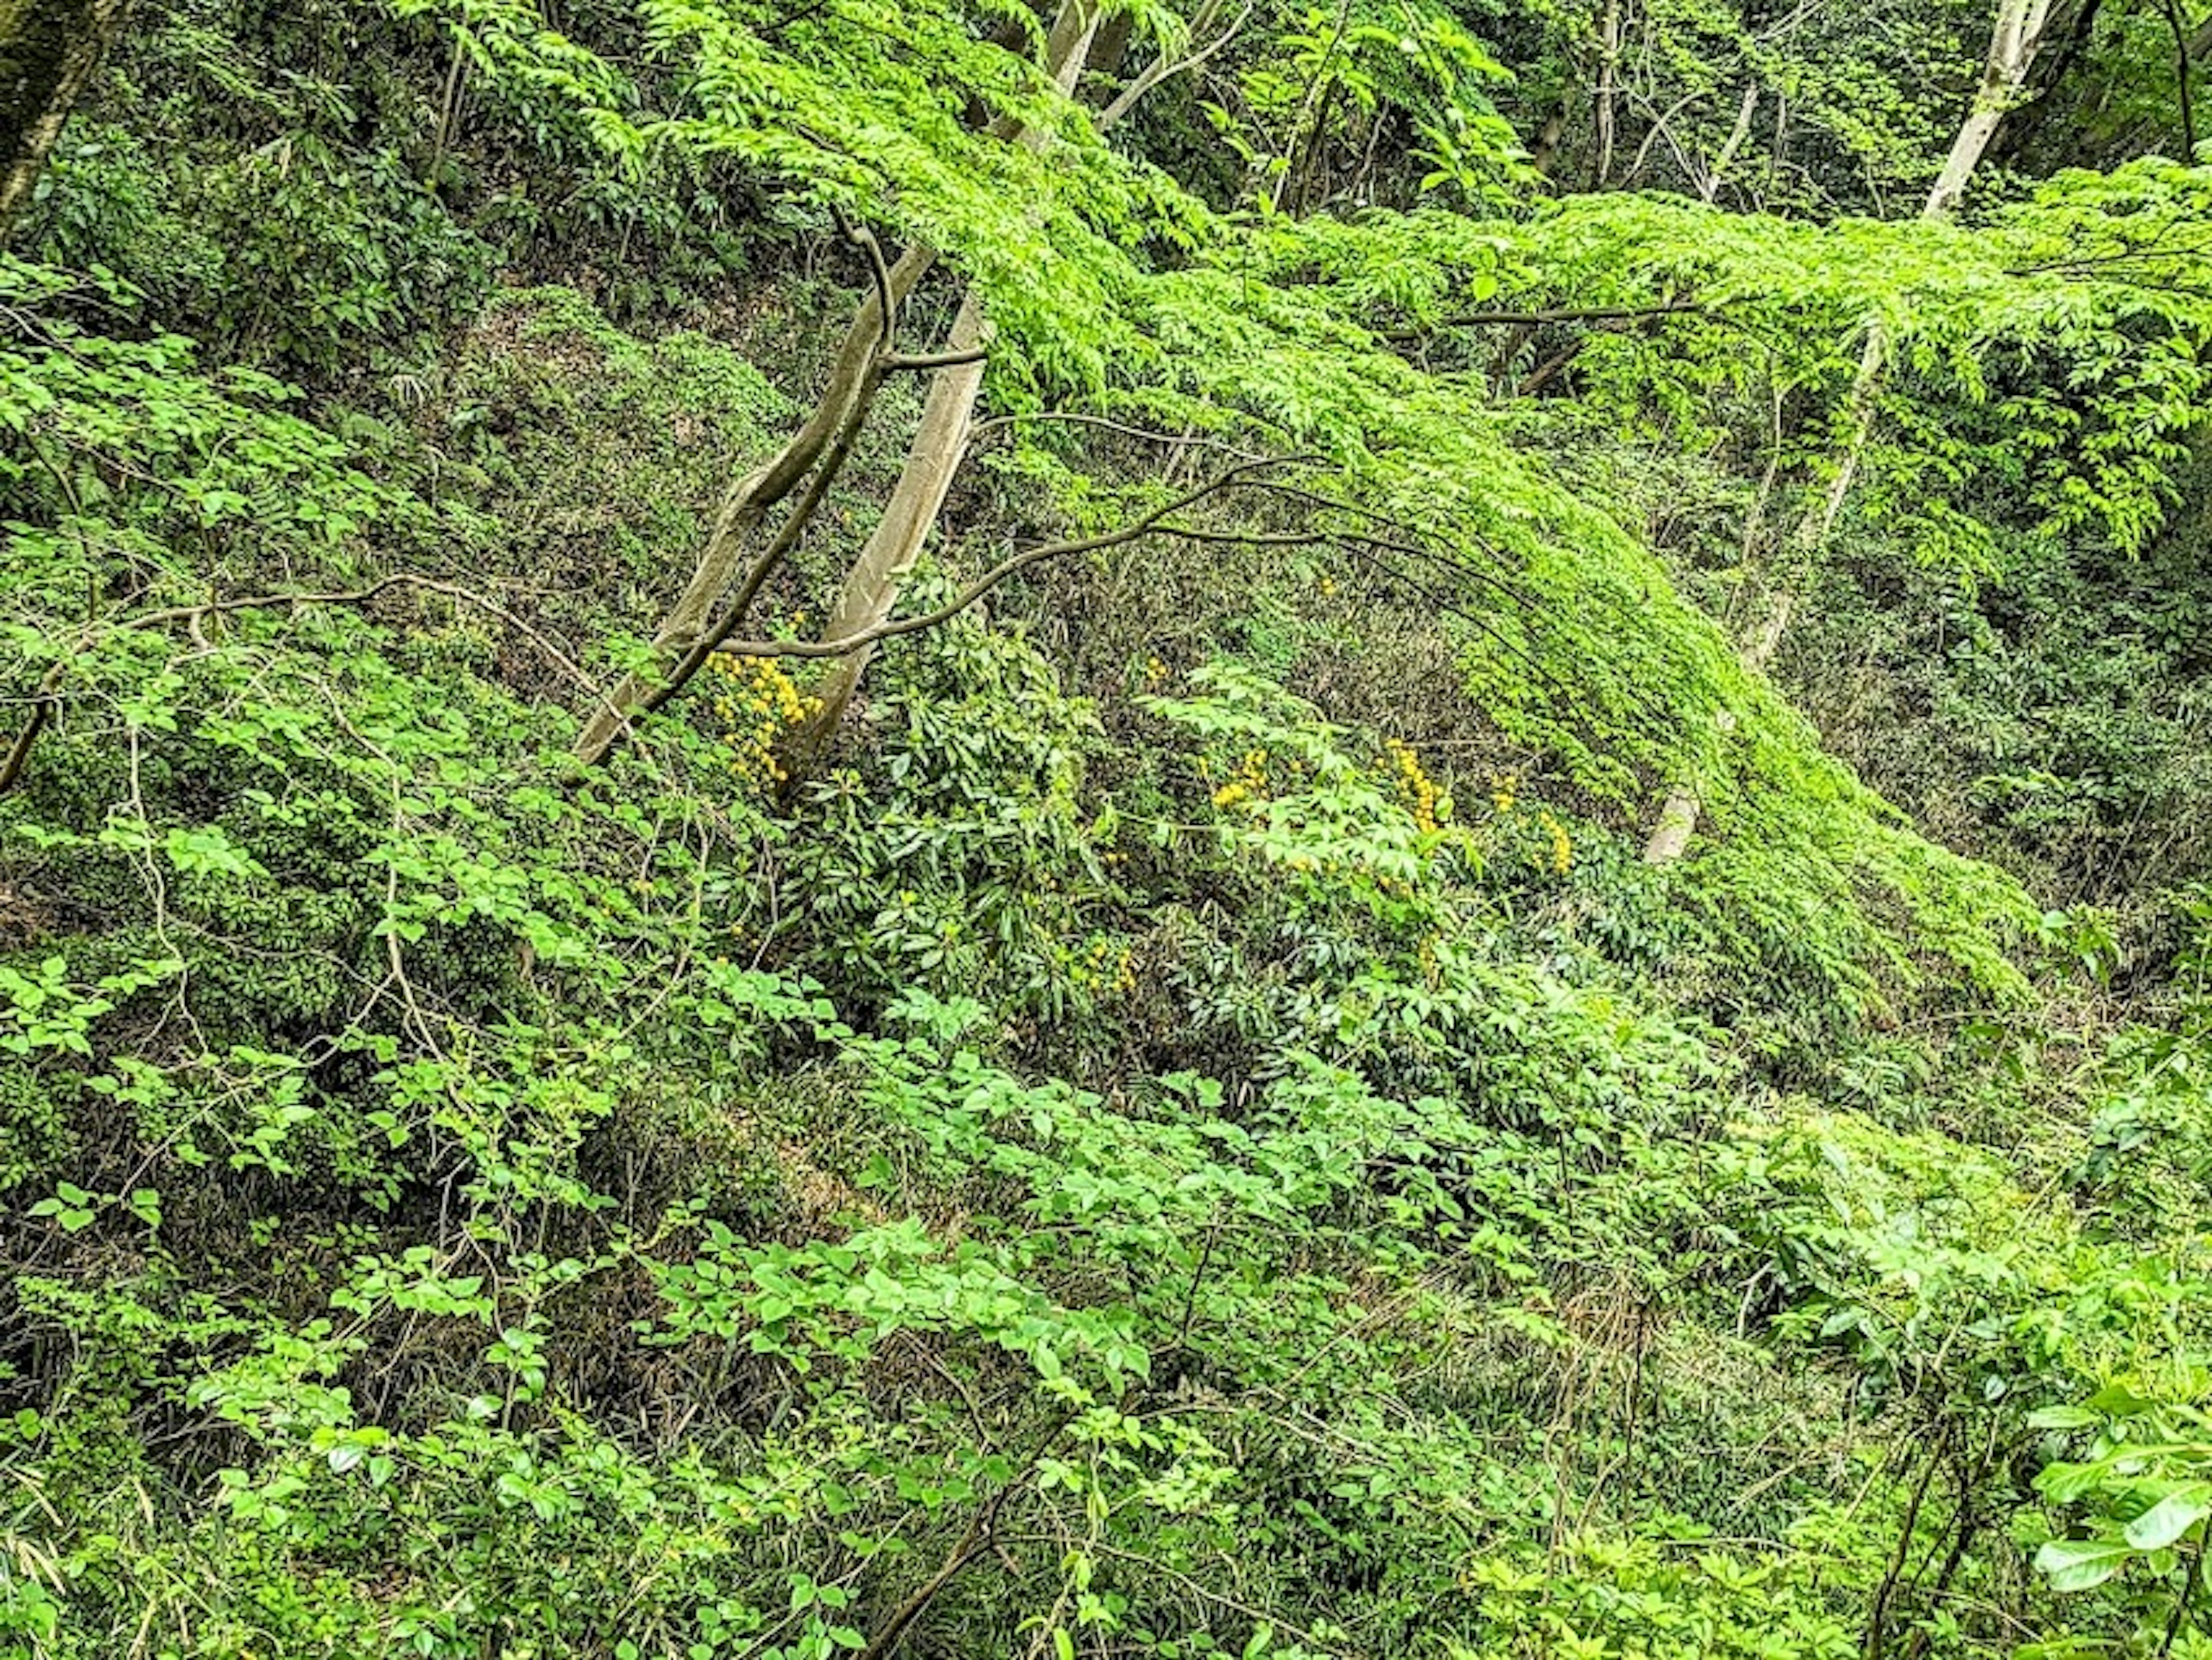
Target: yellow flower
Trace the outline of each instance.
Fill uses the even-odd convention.
[[[1572,854],[1571,841],[1565,825],[1548,811],[1540,812],[1539,822],[1549,837],[1548,866],[1554,873],[1565,874],[1571,867]]]

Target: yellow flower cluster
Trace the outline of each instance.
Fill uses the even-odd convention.
[[[1492,775],[1492,800],[1497,812],[1501,816],[1510,813],[1515,806],[1517,788],[1517,777],[1510,772]]]
[[[1103,984],[1110,976],[1113,990],[1125,996],[1135,993],[1139,984],[1133,964],[1133,950],[1124,946],[1116,953],[1110,941],[1102,938],[1094,941],[1088,953],[1076,963],[1075,976],[1079,982]]]
[[[1145,670],[1146,678],[1149,684],[1157,684],[1165,678],[1167,672],[1165,665],[1157,655],[1148,657]]]
[[[1217,807],[1226,809],[1240,806],[1264,797],[1266,789],[1267,751],[1263,748],[1246,752],[1232,778],[1214,791],[1212,800]]]
[[[1450,819],[1452,806],[1449,796],[1426,775],[1413,746],[1393,738],[1386,741],[1389,766],[1422,832],[1434,834]]]
[[[1548,867],[1556,874],[1565,874],[1571,868],[1572,855],[1571,840],[1564,824],[1547,809],[1539,812],[1539,823],[1549,839]]]
[[[805,696],[774,660],[717,654],[708,660],[708,669],[722,682],[713,705],[724,727],[723,740],[732,750],[732,769],[742,777],[751,776],[776,785],[786,781],[788,775],[776,757],[777,739],[820,710],[820,699]]]

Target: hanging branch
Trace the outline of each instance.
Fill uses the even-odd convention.
[[[714,626],[704,632],[653,692],[628,713],[623,728],[633,729],[637,721],[660,709],[681,692],[714,654],[777,659],[833,659],[846,656],[885,639],[936,627],[972,605],[1012,575],[1040,562],[1124,544],[1151,534],[1184,535],[1188,529],[1166,523],[1174,515],[1229,489],[1250,484],[1249,475],[1262,468],[1316,463],[1317,455],[1258,459],[1240,465],[1116,531],[1042,544],[1009,557],[933,611],[895,620],[835,640],[806,642],[732,639],[767,572],[781,562],[803,531],[814,499],[826,485],[828,470],[810,486],[809,499],[797,506],[776,540],[763,555],[746,586]],[[850,432],[842,442],[849,448]]]

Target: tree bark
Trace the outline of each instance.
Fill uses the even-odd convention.
[[[618,740],[631,718],[653,693],[670,664],[687,652],[735,578],[748,544],[769,512],[806,477],[862,396],[872,396],[877,380],[868,373],[889,331],[883,293],[873,288],[854,311],[823,391],[801,428],[772,459],[730,486],[690,578],[655,632],[651,668],[626,676],[586,723],[573,750],[576,757],[588,766],[600,763]],[[895,312],[933,260],[929,249],[910,247],[887,271],[885,285]]]
[[[821,640],[829,644],[870,631],[889,619],[965,455],[985,367],[980,356],[937,371],[917,433],[884,514],[848,574]],[[817,767],[859,687],[872,648],[865,647],[837,660],[812,714],[784,744],[785,790],[793,790]],[[1048,36],[1047,67],[1063,92],[1071,93],[1083,72],[1099,22],[1092,0],[1065,0]],[[945,344],[947,352],[963,354],[981,348],[989,338],[989,321],[972,289],[964,296]],[[1045,134],[1026,128],[1015,139],[1030,149],[1042,146]]]
[[[825,642],[852,638],[886,622],[938,517],[965,450],[985,365],[980,358],[936,374],[904,468],[884,514],[846,578],[837,605],[821,636]],[[836,660],[818,694],[818,707],[787,744],[786,771],[792,781],[805,778],[818,763],[858,689],[874,648],[865,646]],[[946,341],[947,350],[963,351],[981,345],[988,331],[980,302],[971,290],[963,301]]]
[[[1954,210],[2004,117],[2024,90],[2050,17],[2053,0],[2001,0],[1982,78],[1972,106],[1956,137],[1923,210],[1923,219],[1943,219]]]
[[[4,237],[31,199],[36,183],[68,115],[119,31],[128,0],[0,0],[0,137],[7,144],[4,172],[0,172],[0,237]]]
[[[2008,110],[2025,87],[2050,16],[2052,0],[2000,0],[1978,93],[1922,209],[1921,220],[1937,222],[1953,215]],[[1849,398],[1844,435],[1831,453],[1829,485],[1801,517],[1789,541],[1789,577],[1797,581],[1819,563],[1851,489],[1872,429],[1889,358],[1889,337],[1879,320],[1870,326]],[[1686,779],[1668,793],[1645,848],[1644,861],[1653,866],[1672,864],[1685,854],[1700,817],[1702,803],[1697,784]],[[1796,597],[1785,588],[1777,593],[1766,618],[1738,654],[1745,667],[1756,675],[1771,667],[1795,609]],[[1714,719],[1723,738],[1734,731],[1735,715],[1723,709]]]

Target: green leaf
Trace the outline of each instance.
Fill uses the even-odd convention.
[[[2036,1556],[2036,1566],[2047,1578],[2055,1591],[2073,1592],[2090,1589],[2112,1578],[2137,1551],[2126,1542],[2101,1540],[2054,1540],[2044,1545]]]
[[[2086,1403],[2092,1409],[2112,1416],[2131,1416],[2155,1408],[2160,1402],[2138,1394],[2124,1384],[2114,1383],[2101,1390]]]
[[[2040,1408],[2028,1415],[2027,1423],[2033,1427],[2046,1429],[2072,1429],[2094,1426],[2103,1421],[2103,1415],[2084,1406],[2063,1405]]]
[[[2166,1548],[2181,1537],[2188,1529],[2212,1512],[2212,1483],[2192,1482],[2173,1490],[2126,1526],[2125,1539],[2136,1550],[2146,1552]]]

